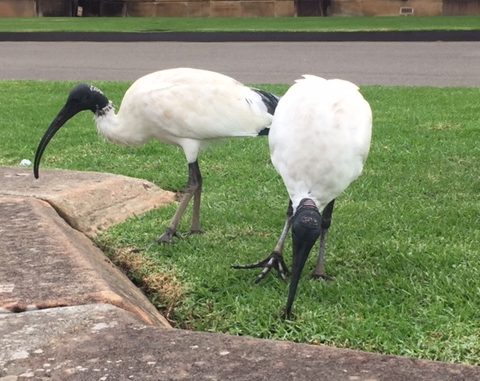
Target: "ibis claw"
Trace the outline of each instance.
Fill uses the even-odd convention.
[[[168,244],[172,243],[173,239],[173,237],[179,237],[177,233],[173,229],[169,228],[168,227],[164,234],[157,238],[157,243],[164,244]]]
[[[275,269],[280,277],[284,280],[286,280],[289,273],[287,265],[286,265],[282,255],[279,253],[274,251],[266,258],[256,263],[243,265],[232,265],[232,268],[237,269],[245,269],[262,268],[261,273],[256,277],[255,282],[256,284],[266,277],[267,274],[273,269]]]

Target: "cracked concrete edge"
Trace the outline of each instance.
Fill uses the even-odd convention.
[[[93,238],[100,232],[131,217],[143,214],[153,209],[168,205],[176,200],[176,194],[162,189],[148,181],[125,176],[105,173],[80,171],[50,170],[43,170],[40,179],[35,180],[30,169],[7,167],[0,167],[0,177],[1,183],[0,194],[33,197],[46,201],[74,228]]]
[[[104,254],[88,237],[68,225],[47,202],[31,197],[9,196],[0,196],[0,225],[2,233],[0,237],[0,278],[10,280],[9,285],[2,284],[0,290],[0,300],[1,312],[19,312],[38,309],[45,309],[93,303],[108,303],[134,313],[146,323],[171,328],[170,324],[166,319],[151,303],[146,297]]]
[[[31,297],[10,300],[4,298],[0,312],[23,311],[52,308],[93,302],[102,303],[106,302],[137,314],[146,323],[171,328],[170,323],[155,308],[141,292],[87,237],[92,238],[100,231],[133,216],[167,204],[175,200],[175,193],[164,191],[152,183],[143,180],[117,175],[94,172],[62,171],[55,170],[42,172],[45,181],[37,182],[29,169],[11,168],[0,168],[0,198],[7,202],[30,205],[30,212],[39,215],[43,222],[57,232],[52,234],[58,239],[63,239],[63,250],[71,253],[65,268],[81,269],[88,272],[83,275],[88,277],[93,268],[98,277],[95,292],[86,292],[82,295],[67,292],[64,296],[60,294],[53,298],[37,297],[34,304]],[[31,229],[29,218],[15,229]],[[3,222],[8,230],[9,219]],[[98,285],[100,281],[104,282],[104,286]]]

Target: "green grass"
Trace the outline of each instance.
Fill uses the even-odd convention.
[[[338,200],[328,244],[327,271],[336,277],[336,281],[327,284],[309,280],[308,273],[314,268],[315,254],[311,255],[300,284],[294,320],[285,322],[278,317],[285,303],[288,285],[272,275],[260,285],[253,285],[256,272],[232,270],[231,264],[252,262],[266,256],[272,249],[282,227],[287,198],[283,185],[270,163],[266,138],[229,140],[207,150],[200,159],[205,182],[202,212],[205,234],[186,237],[170,247],[157,245],[154,240],[165,228],[175,209],[174,205],[139,216],[110,230],[97,241],[115,259],[117,255],[134,249],[148,264],[131,276],[136,279],[166,274],[181,291],[174,301],[151,293],[152,300],[161,308],[168,305],[170,317],[177,327],[352,348],[422,358],[474,364],[480,364],[480,251],[480,180],[479,109],[480,89],[469,88],[375,87],[361,88],[374,110],[374,132],[371,151],[364,173]],[[42,168],[50,167],[111,172],[144,178],[172,190],[182,189],[186,179],[186,164],[181,152],[173,147],[152,143],[138,149],[116,147],[97,138],[91,115],[84,113],[73,120],[54,138],[44,154]],[[40,138],[65,99],[71,83],[0,81],[0,165],[16,165],[24,158],[32,158]],[[96,82],[118,104],[128,84]],[[287,86],[263,86],[282,94]],[[180,227],[183,232],[188,230],[188,216]],[[292,260],[289,245],[286,249],[287,264]]]
[[[333,17],[321,18],[317,17],[297,18],[293,17],[275,18],[163,18],[138,18],[134,17],[118,18],[113,17],[103,18],[8,18],[0,19],[0,31],[9,32],[54,31],[109,32],[113,31],[122,32],[140,32],[163,31],[171,32],[186,31],[206,32],[225,31],[379,31],[390,30],[397,31],[420,30],[480,30],[480,17],[470,16],[450,17],[415,17]]]

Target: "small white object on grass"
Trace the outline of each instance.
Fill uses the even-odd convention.
[[[28,167],[32,165],[32,162],[30,160],[26,159],[22,159],[19,165],[22,167]]]

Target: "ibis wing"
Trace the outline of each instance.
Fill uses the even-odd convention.
[[[120,119],[129,125],[135,125],[144,130],[139,131],[143,136],[162,140],[189,139],[204,140],[235,136],[255,136],[263,129],[271,124],[272,116],[269,112],[259,93],[231,78],[218,73],[201,70],[184,68],[161,71],[142,77],[133,84],[126,93],[119,111]]]

